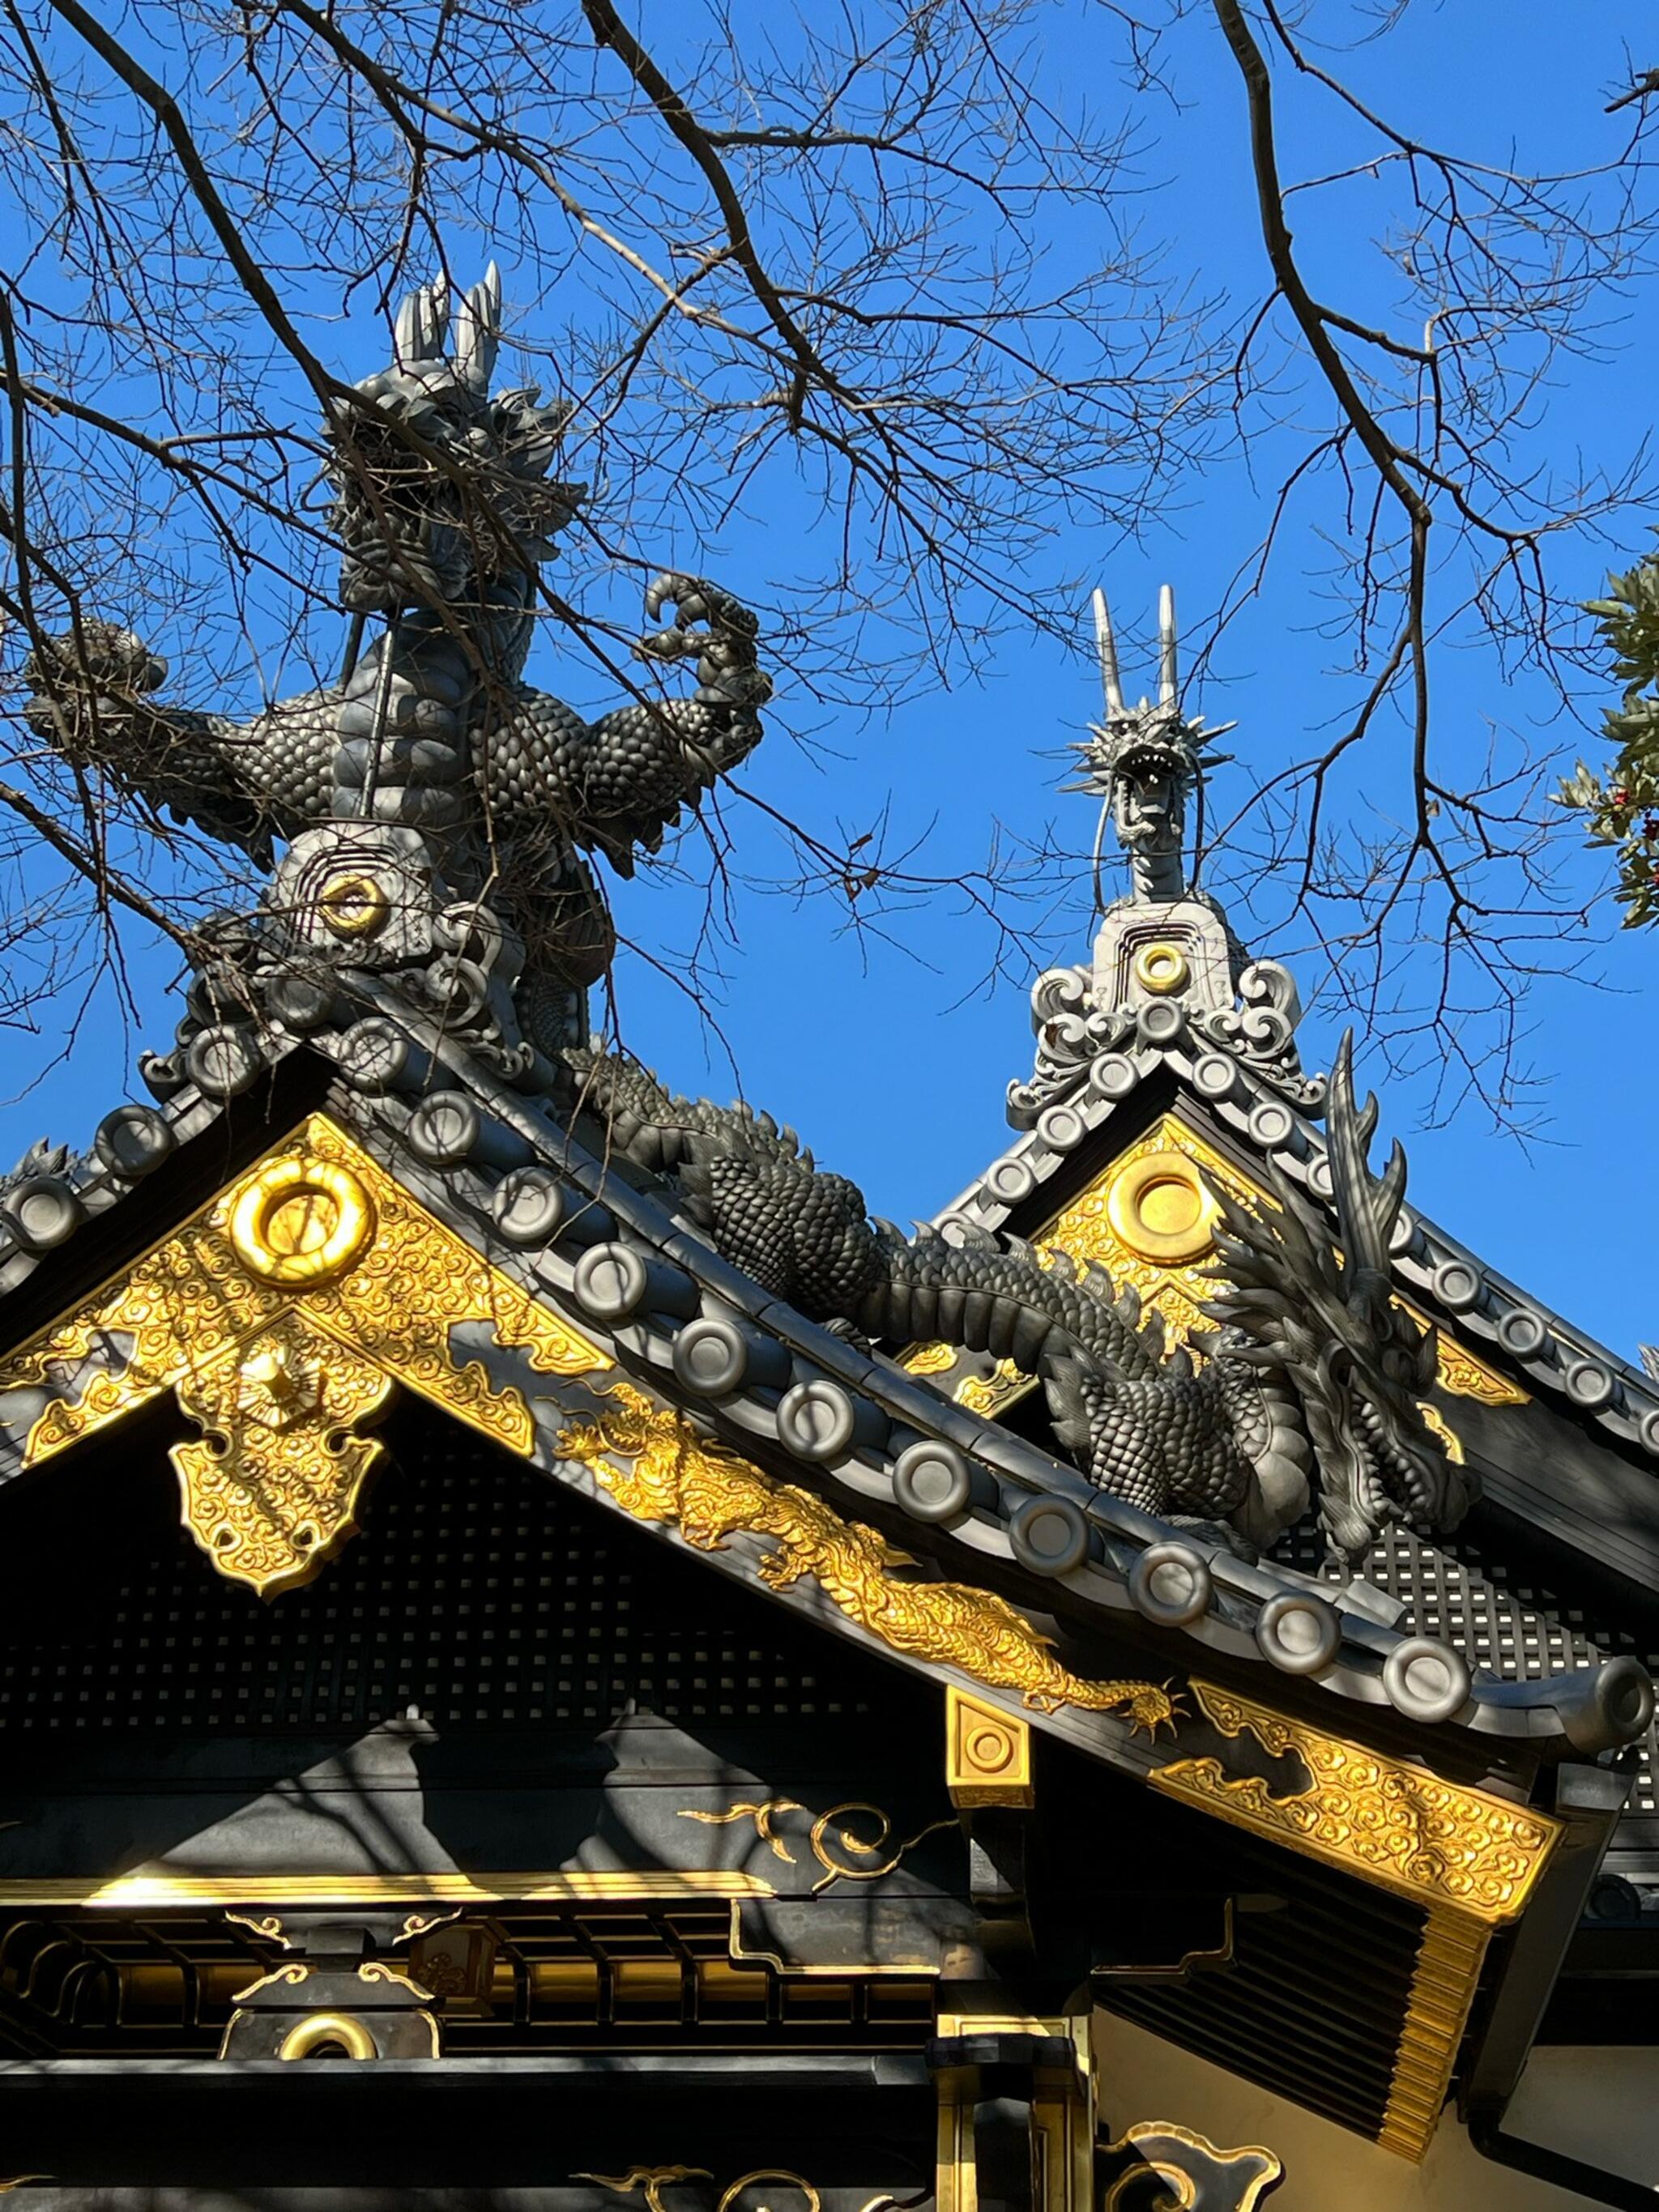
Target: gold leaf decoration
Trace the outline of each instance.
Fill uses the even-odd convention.
[[[889,1850],[893,1832],[890,1816],[879,1808],[865,1801],[850,1801],[835,1806],[812,1820],[807,1840],[814,1858],[824,1871],[811,1889],[815,1896],[840,1880],[872,1881],[894,1871],[911,1849],[928,1836],[957,1825],[954,1818],[936,1819]],[[679,1817],[710,1826],[727,1826],[746,1819],[753,1820],[757,1838],[768,1844],[775,1857],[790,1865],[799,1863],[775,1826],[784,1814],[806,1810],[799,1802],[785,1798],[757,1802],[744,1802],[718,1811],[692,1808],[680,1811]],[[866,1816],[872,1826],[873,1834],[861,1838],[848,1822],[847,1816]]]
[[[599,1420],[568,1427],[556,1447],[562,1456],[587,1465],[619,1505],[637,1520],[674,1527],[697,1549],[719,1550],[733,1534],[746,1533],[769,1538],[774,1547],[760,1564],[761,1578],[776,1590],[811,1576],[843,1615],[894,1650],[955,1668],[987,1686],[1016,1691],[1033,1710],[1122,1711],[1137,1729],[1174,1724],[1175,1703],[1166,1691],[1146,1681],[1088,1681],[1065,1668],[1030,1621],[1000,1595],[962,1583],[902,1580],[908,1559],[873,1528],[844,1520],[816,1494],[771,1478],[735,1454],[701,1439],[683,1419],[620,1379],[609,1389],[610,1405]]]
[[[1531,1402],[1528,1393],[1489,1367],[1461,1343],[1448,1336],[1443,1328],[1438,1335],[1438,1369],[1437,1379],[1442,1388],[1450,1394],[1468,1397],[1488,1407],[1520,1406]]]
[[[610,1367],[610,1358],[438,1221],[329,1118],[315,1115],[161,1243],[0,1364],[0,1421],[9,1396],[31,1422],[21,1456],[26,1468],[51,1457],[171,1388],[207,1438],[175,1449],[187,1525],[218,1570],[269,1595],[309,1579],[353,1531],[356,1503],[380,1447],[350,1433],[382,1408],[396,1380],[522,1456],[534,1448],[534,1417],[521,1389],[489,1373],[486,1346],[522,1353],[534,1372],[570,1376]]]
[[[175,1445],[170,1455],[182,1487],[185,1523],[219,1572],[269,1597],[310,1580],[356,1531],[357,1504],[384,1447],[351,1431],[382,1413],[395,1385],[377,1365],[307,1327],[298,1313],[283,1315],[241,1360],[222,1360],[180,1381],[177,1387],[179,1405],[204,1431],[204,1440]]]
[[[1153,1786],[1200,1809],[1425,1906],[1446,1906],[1491,1927],[1518,1918],[1554,1846],[1559,1825],[1547,1814],[1446,1780],[1419,1767],[1334,1736],[1212,1685],[1194,1681],[1191,1688],[1202,1712],[1224,1736],[1236,1737],[1247,1728],[1271,1755],[1296,1753],[1311,1777],[1306,1790],[1275,1798],[1261,1777],[1230,1778],[1215,1757],[1177,1760],[1152,1771]]]

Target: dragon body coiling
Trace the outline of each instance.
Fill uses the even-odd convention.
[[[1216,1296],[1206,1310],[1219,1326],[1188,1347],[1167,1346],[1161,1321],[1097,1264],[1079,1270],[1065,1254],[980,1232],[955,1242],[927,1227],[912,1237],[867,1215],[860,1192],[846,1178],[820,1171],[793,1134],[763,1113],[675,1097],[634,1061],[591,1052],[568,1054],[580,1097],[613,1152],[676,1183],[683,1205],[718,1249],[765,1289],[811,1317],[896,1346],[933,1340],[1007,1361],[1042,1381],[1056,1438],[1100,1488],[1162,1519],[1218,1526],[1242,1549],[1265,1548],[1304,1516],[1317,1484],[1320,1518],[1334,1548],[1352,1560],[1394,1522],[1426,1528],[1455,1526],[1474,1491],[1423,1419],[1415,1398],[1433,1376],[1436,1345],[1364,1274],[1403,1188],[1403,1161],[1378,1183],[1364,1167],[1375,1103],[1357,1113],[1346,1042],[1332,1082],[1332,1148],[1342,1249],[1363,1255],[1356,1263],[1341,1257],[1328,1222],[1279,1178],[1273,1212],[1249,1212],[1224,1196]]]

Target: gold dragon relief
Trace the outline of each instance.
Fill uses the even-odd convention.
[[[521,1456],[534,1448],[534,1415],[520,1385],[492,1370],[490,1346],[534,1373],[568,1377],[609,1368],[609,1355],[526,1292],[434,1217],[329,1118],[316,1115],[167,1237],[0,1364],[0,1431],[9,1425],[25,1468],[50,1458],[170,1389],[204,1437],[173,1449],[185,1523],[219,1571],[268,1595],[310,1579],[352,1533],[364,1486],[382,1448],[356,1432],[385,1410],[395,1384],[403,1384]]]
[[[675,1528],[694,1547],[714,1552],[740,1534],[768,1540],[757,1572],[769,1588],[782,1590],[810,1577],[845,1618],[895,1651],[955,1668],[974,1681],[1018,1693],[1030,1709],[1050,1713],[1064,1707],[1120,1713],[1150,1735],[1175,1721],[1176,1704],[1166,1690],[1147,1681],[1089,1680],[1067,1669],[1032,1622],[1000,1595],[965,1583],[906,1578],[914,1562],[868,1525],[847,1521],[816,1494],[770,1477],[736,1454],[700,1438],[682,1418],[619,1378],[609,1387],[605,1409],[595,1419],[570,1425],[555,1447],[562,1457],[589,1467],[603,1490],[637,1520]]]

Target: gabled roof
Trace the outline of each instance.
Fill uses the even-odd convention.
[[[1461,1659],[1440,1657],[1431,1700],[1394,1655],[1424,1646],[1389,1626],[1364,1587],[1333,1603],[1304,1574],[1171,1536],[1165,1526],[1096,1488],[1053,1455],[771,1298],[671,1210],[672,1198],[606,1166],[550,1098],[517,1093],[367,976],[360,988],[383,1009],[341,1030],[267,1039],[258,1066],[240,1056],[227,1083],[221,1056],[195,1054],[196,1074],[157,1109],[122,1108],[103,1125],[91,1159],[16,1184],[0,1205],[27,1238],[9,1256],[0,1327],[13,1345],[49,1320],[58,1285],[84,1292],[92,1267],[106,1275],[117,1249],[157,1234],[154,1209],[137,1203],[147,1175],[187,1164],[247,1159],[249,1124],[269,1136],[273,1091],[322,1100],[337,1127],[500,1275],[591,1339],[654,1403],[678,1407],[696,1430],[777,1469],[843,1513],[870,1518],[946,1577],[1007,1592],[1078,1637],[1127,1635],[1169,1664],[1216,1665],[1338,1711],[1346,1704],[1449,1735],[1546,1756],[1596,1751],[1631,1734],[1628,1667],[1516,1685],[1471,1679]],[[21,1468],[46,1404],[39,1381],[17,1388],[15,1354],[0,1365],[0,1467]],[[1133,1731],[1063,1699],[1046,1716],[1039,1667],[1012,1692],[1035,1692],[1040,1725],[1121,1755]],[[1311,1685],[1285,1621],[1285,1608],[1332,1626],[1336,1656]],[[123,1350],[104,1338],[65,1376],[64,1395],[82,1395]],[[556,1438],[538,1431],[536,1456],[553,1467]],[[811,1602],[797,1587],[775,1593],[787,1602]]]

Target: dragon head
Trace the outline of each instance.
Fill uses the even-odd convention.
[[[1328,1115],[1328,1156],[1340,1243],[1332,1239],[1327,1220],[1273,1168],[1270,1176],[1276,1212],[1249,1212],[1218,1188],[1223,1222],[1213,1273],[1226,1286],[1204,1307],[1207,1316],[1234,1332],[1242,1357],[1287,1375],[1301,1401],[1320,1474],[1322,1523],[1334,1550],[1358,1562],[1386,1526],[1401,1523],[1424,1531],[1454,1528],[1478,1492],[1474,1478],[1449,1457],[1441,1437],[1428,1425],[1419,1401],[1433,1383],[1438,1362],[1436,1331],[1416,1322],[1394,1299],[1388,1251],[1407,1185],[1407,1159],[1397,1140],[1381,1178],[1370,1175],[1366,1153],[1379,1116],[1376,1097],[1354,1103],[1351,1033],[1342,1040],[1332,1074]]]
[[[489,393],[501,328],[501,283],[493,262],[483,281],[453,302],[441,277],[404,300],[396,319],[392,363],[332,404],[325,431],[330,450],[325,473],[333,495],[329,520],[342,544],[341,599],[352,612],[393,615],[410,606],[527,603],[536,568],[554,552],[554,539],[578,512],[587,486],[546,479],[569,410],[543,404],[535,387]]]

